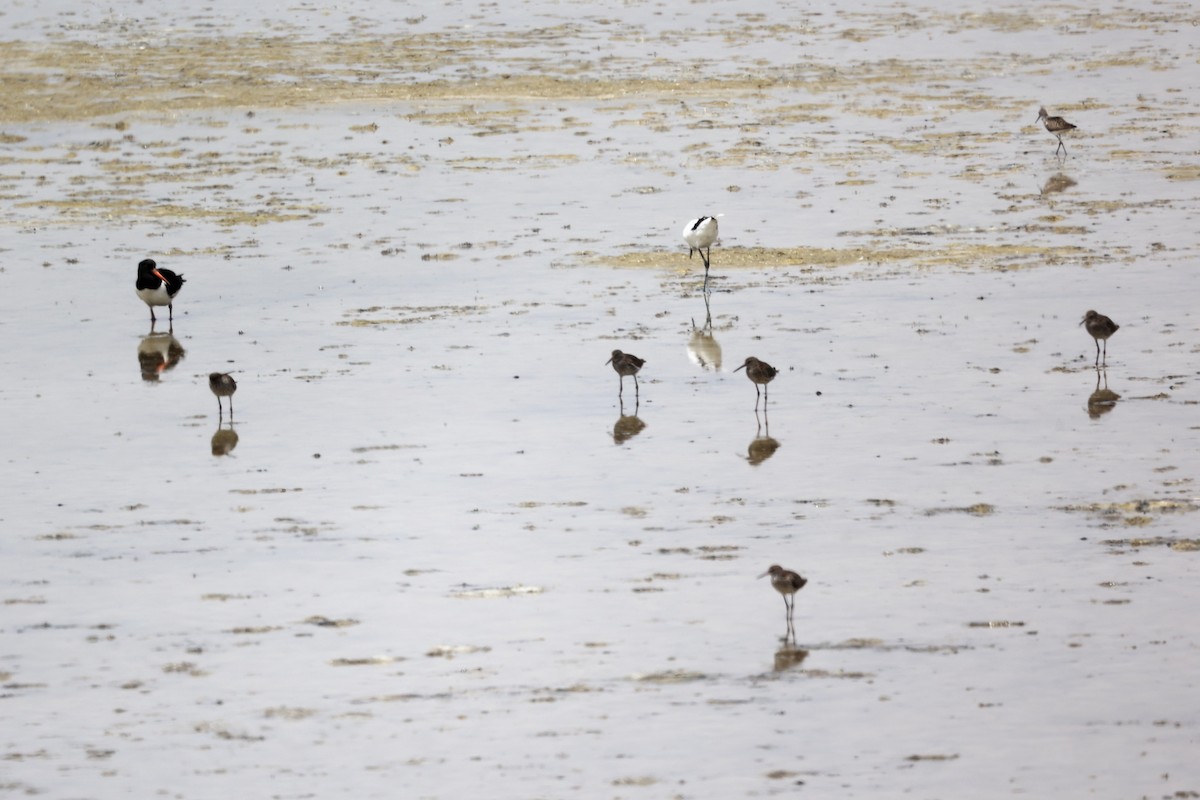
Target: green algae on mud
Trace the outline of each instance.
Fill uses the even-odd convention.
[[[713,257],[713,270],[750,268],[755,269],[790,267],[829,268],[901,263],[910,268],[935,268],[948,266],[971,270],[1006,270],[1040,267],[1059,262],[1087,257],[1090,253],[1085,248],[1071,245],[1046,248],[1034,245],[953,243],[925,248],[898,246],[827,248],[805,247],[770,248],[766,247],[718,247]],[[686,264],[680,267],[678,251],[640,251],[611,256],[591,254],[584,254],[594,263],[627,268],[688,268]]]
[[[429,73],[453,63],[469,64],[483,44],[478,37],[452,38],[437,36],[382,40],[367,39],[330,43],[242,37],[179,40],[168,47],[109,48],[78,42],[43,44],[0,42],[0,123],[97,118],[118,113],[160,115],[190,110],[305,107],[371,101],[575,99],[614,99],[629,96],[692,94],[701,89],[681,79],[636,77],[594,78],[590,63],[570,68],[552,59],[539,60],[537,74],[480,74],[461,79],[433,78]],[[703,92],[741,91],[794,82],[783,74],[771,78],[745,75],[718,77],[704,85]],[[527,46],[527,38],[513,35],[505,45],[511,47]]]
[[[1163,546],[1178,552],[1193,552],[1200,551],[1200,539],[1189,539],[1173,537],[1153,537],[1149,538],[1139,538],[1127,540],[1107,540],[1104,544],[1114,546],[1126,546],[1136,549],[1155,546]]]
[[[457,36],[443,33],[391,38],[349,38],[338,41],[307,41],[278,37],[181,38],[166,46],[107,47],[85,42],[0,42],[0,124],[107,117],[115,113],[161,115],[187,111],[238,108],[294,108],[362,102],[400,102],[444,100],[614,100],[627,97],[709,97],[801,88],[810,95],[831,97],[829,104],[784,104],[778,111],[785,117],[798,111],[807,120],[851,92],[875,85],[922,87],[904,94],[905,105],[852,104],[846,108],[868,117],[927,116],[927,102],[950,103],[947,112],[976,107],[982,97],[993,107],[1006,107],[1012,102],[978,94],[956,98],[922,88],[962,81],[962,69],[941,59],[886,59],[845,63],[835,71],[814,63],[760,68],[756,71],[708,74],[702,82],[637,71],[625,74],[589,60],[557,59],[550,50],[545,58],[529,59],[517,51],[530,45],[527,34]],[[986,75],[1011,66],[1006,56],[982,55],[969,74]],[[491,71],[473,66],[483,49],[500,68]],[[457,64],[466,75],[457,79],[441,76]],[[1135,56],[1130,55],[1114,63],[1124,65]],[[499,55],[510,50],[511,62]],[[1114,65],[1106,60],[1095,68]]]
[[[60,200],[25,201],[12,204],[19,208],[42,208],[58,212],[53,219],[57,224],[73,224],[84,218],[99,217],[107,221],[130,219],[141,221],[152,219],[182,225],[199,220],[209,221],[223,227],[246,225],[254,226],[283,222],[309,220],[322,209],[314,208],[294,208],[272,211],[261,209],[240,209],[235,206],[212,209],[118,197],[98,197]]]
[[[341,326],[360,327],[403,325],[427,322],[449,318],[483,314],[487,312],[488,307],[473,305],[461,306],[387,307],[377,306],[352,310],[345,313],[352,319],[341,320],[334,324]],[[390,316],[372,318],[364,315],[381,314],[385,313]]]

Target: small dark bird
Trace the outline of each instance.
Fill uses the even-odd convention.
[[[231,375],[214,372],[209,374],[209,388],[218,399],[219,409],[219,415],[223,414],[223,409],[221,401],[221,397],[229,397],[231,418],[233,414],[232,401],[232,396],[237,391],[237,386],[236,382]]]
[[[1065,155],[1067,151],[1062,140],[1062,134],[1075,129],[1077,126],[1068,122],[1063,118],[1059,116],[1049,116],[1045,108],[1043,107],[1039,109],[1038,121],[1043,121],[1046,130],[1055,135],[1058,140],[1058,148],[1056,148],[1056,156],[1060,147]]]
[[[711,257],[711,246],[718,236],[718,222],[716,217],[708,216],[703,216],[687,223],[682,232],[683,239],[689,246],[689,260],[697,251],[701,255],[705,268],[705,274],[704,293],[708,292],[708,282]]]
[[[604,363],[611,363],[614,369],[620,377],[620,384],[619,397],[623,396],[623,378],[627,375],[633,376],[635,383],[635,396],[640,397],[640,391],[638,387],[637,374],[645,363],[645,360],[629,353],[624,353],[619,349],[613,351],[609,360]]]
[[[1096,361],[1097,366],[1101,363],[1101,341],[1104,341],[1103,357],[1106,364],[1106,343],[1108,338],[1117,332],[1120,326],[1108,317],[1093,310],[1088,310],[1080,322],[1095,341],[1097,350]]]
[[[807,579],[793,571],[785,569],[778,565],[771,565],[768,570],[757,578],[771,576],[771,586],[782,595],[785,603],[788,630],[793,632],[794,595],[807,584]]]
[[[756,392],[756,403],[755,410],[757,410],[759,397],[763,397],[764,409],[766,404],[767,386],[775,377],[778,371],[774,367],[752,356],[746,358],[745,362],[733,371],[746,370],[747,377],[755,384]],[[763,386],[762,392],[758,388],[759,384]]]
[[[169,321],[173,323],[173,300],[180,291],[185,281],[183,277],[169,270],[158,268],[155,261],[151,259],[144,259],[139,263],[136,290],[137,294],[150,308],[152,324],[156,321],[154,306],[167,306],[169,310]]]

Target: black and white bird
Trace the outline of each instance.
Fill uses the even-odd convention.
[[[182,288],[185,280],[182,276],[164,268],[159,268],[153,259],[144,259],[139,263],[136,290],[137,294],[150,308],[152,325],[156,321],[154,306],[167,306],[169,310],[169,321],[173,323],[173,301]]]
[[[705,268],[705,275],[704,292],[708,291],[708,281],[711,257],[711,246],[718,237],[718,224],[717,217],[709,216],[703,216],[689,222],[682,232],[683,240],[689,245],[689,259],[698,251],[701,255]]]

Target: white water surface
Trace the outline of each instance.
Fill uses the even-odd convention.
[[[6,499],[0,513],[0,795],[66,798],[537,797],[1168,797],[1200,792],[1200,563],[1198,519],[1200,154],[1196,11],[1186,4],[959,4],[952,13],[914,4],[580,3],[452,4],[306,3],[261,9],[225,2],[179,7],[15,2],[2,15],[8,41],[143,46],[243,34],[346,41],[369,35],[449,35],[469,43],[466,58],[411,81],[529,72],[578,61],[581,75],[655,77],[687,83],[794,69],[796,82],[739,94],[424,100],[142,114],[6,125],[0,228],[0,463]],[[135,265],[144,256],[186,276],[168,339],[134,295]],[[688,218],[723,212],[709,304],[678,232]],[[857,263],[730,266],[724,255],[752,248],[863,249]],[[805,78],[856,67],[895,75],[897,60],[943,78],[923,84],[861,81],[834,97]],[[804,573],[793,643],[783,643],[783,603],[759,575],[773,562]],[[214,457],[214,437],[229,429],[206,385],[212,370],[236,376],[233,451]],[[1121,324],[1102,372],[1079,318],[1093,306]],[[636,407],[628,378],[622,407],[607,356],[616,347],[646,358]],[[779,367],[765,416],[738,365],[750,354]],[[1042,103],[1081,126],[1064,159],[1034,120]],[[144,216],[88,211],[90,197],[146,199]],[[255,224],[223,220],[221,210],[295,211]],[[499,35],[524,37],[521,48],[497,48]],[[649,267],[611,262],[648,253]]]

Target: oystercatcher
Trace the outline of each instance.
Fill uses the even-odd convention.
[[[144,259],[139,263],[136,290],[137,294],[150,308],[152,325],[156,321],[154,306],[167,306],[169,310],[169,321],[173,323],[173,301],[185,282],[183,277],[169,270],[158,268],[155,261],[151,259]]]

